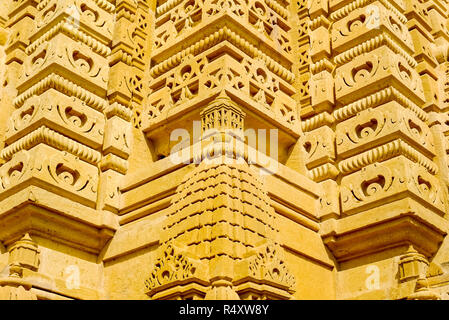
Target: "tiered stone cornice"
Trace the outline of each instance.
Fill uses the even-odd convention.
[[[61,21],[56,25],[44,34],[38,38],[27,47],[25,51],[29,56],[36,51],[39,46],[43,43],[50,40],[55,36],[62,32],[67,35],[87,45],[91,48],[97,53],[104,57],[108,57],[110,55],[111,51],[110,47],[104,44],[95,38],[85,33],[85,32],[76,28],[78,27],[72,23],[74,22]]]
[[[55,89],[69,96],[74,96],[85,102],[89,106],[99,111],[103,111],[107,107],[107,103],[103,99],[69,80],[64,78],[65,77],[53,73],[38,82],[21,94],[14,99],[14,105],[18,108],[22,106],[25,102],[28,99],[34,95],[39,95],[49,89]]]
[[[290,83],[294,82],[294,74],[273,59],[257,48],[238,34],[230,29],[229,27],[225,26],[199,41],[169,58],[159,63],[151,69],[150,74],[153,78],[155,78],[166,72],[180,63],[183,58],[191,54],[196,55],[201,53],[223,41],[229,41],[252,58],[256,58],[259,57],[265,61],[268,69],[286,81]]]

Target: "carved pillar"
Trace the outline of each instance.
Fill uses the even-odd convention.
[[[0,221],[9,227],[0,230],[0,240],[7,246],[13,243],[25,233],[76,248],[97,255],[113,234],[116,224],[111,214],[97,209],[99,181],[99,166],[105,167],[102,161],[102,150],[109,148],[105,144],[105,134],[108,124],[105,117],[109,104],[107,98],[109,67],[108,63],[113,32],[115,7],[111,2],[91,0],[37,1],[11,1],[7,24],[10,32],[6,53],[6,73],[8,92],[15,95],[7,102],[15,109],[9,117],[5,137],[5,148],[1,151],[0,156],[5,162],[0,168]],[[56,281],[63,281],[56,275],[50,275]]]
[[[3,148],[4,140],[3,136],[4,134],[5,123],[10,113],[10,108],[6,107],[11,105],[6,101],[5,102],[6,91],[5,87],[7,86],[6,73],[6,61],[5,46],[8,39],[8,33],[6,29],[7,16],[8,12],[7,11],[9,7],[9,3],[5,3],[0,10],[0,104],[4,106],[0,111],[1,119],[3,119],[3,123],[0,124],[0,128],[2,128],[0,134],[0,150]]]
[[[408,9],[415,1],[388,0],[370,1],[350,1],[330,0],[329,4],[332,59],[336,69],[332,72],[335,83],[335,106],[331,117],[321,117],[327,121],[335,119],[336,163],[335,177],[340,189],[341,216],[323,222],[321,231],[324,240],[340,263],[366,255],[411,243],[423,255],[430,257],[436,253],[444,236],[445,195],[437,175],[438,167],[434,160],[436,154],[434,138],[428,125],[429,115],[426,111],[436,106],[425,87],[431,87],[436,74],[432,71],[435,64],[433,58],[428,56],[426,49],[422,49],[422,38],[429,35],[429,27],[423,19],[416,18],[417,12]],[[332,64],[324,63],[313,66],[318,70],[331,68]]]
[[[2,7],[2,20],[4,29],[1,32],[1,36],[4,47],[4,53],[3,76],[1,84],[0,98],[2,103],[1,113],[0,134],[1,139],[0,144],[0,150],[5,147],[5,136],[7,129],[7,121],[14,109],[13,104],[13,100],[17,94],[17,86],[19,82],[19,77],[24,71],[23,66],[26,54],[25,51],[26,47],[29,43],[28,37],[29,37],[35,24],[36,10],[37,1],[6,1]],[[1,164],[6,160],[2,159],[0,162]]]
[[[171,131],[177,128],[184,128],[192,131],[191,122],[200,120],[199,110],[216,97],[222,93],[238,104],[247,115],[254,129],[265,128],[278,128],[282,143],[278,149],[280,153],[280,162],[285,163],[288,157],[288,148],[297,140],[300,132],[298,110],[295,101],[291,96],[295,93],[294,85],[292,42],[290,38],[289,13],[289,1],[251,1],[247,3],[239,1],[194,0],[196,1],[163,1],[158,3],[156,14],[154,45],[151,57],[150,84],[150,92],[142,122],[142,128],[154,146],[155,152],[158,158],[168,156],[173,143],[168,141]]]
[[[29,290],[33,287],[26,279],[29,274],[38,270],[40,261],[40,251],[37,244],[31,238],[27,232],[20,240],[15,242],[8,248],[9,258],[8,268],[9,272],[9,276],[0,279],[0,300],[36,300],[38,297]]]
[[[442,186],[446,185],[448,180],[446,166],[444,166],[445,159],[443,147],[442,143],[441,130],[445,131],[444,127],[446,119],[444,112],[447,106],[444,102],[444,85],[441,80],[444,76],[444,67],[439,64],[443,62],[438,52],[443,48],[447,48],[449,43],[449,33],[447,27],[447,7],[440,1],[411,1],[406,3],[407,7],[405,12],[408,19],[408,26],[415,47],[414,57],[418,64],[416,68],[422,80],[426,104],[422,108],[430,115],[427,123],[433,135],[435,147],[435,152],[436,156],[434,160],[440,169],[435,175],[441,179]],[[442,192],[447,207],[447,199],[448,193],[447,187],[443,187]]]
[[[109,74],[107,90],[107,97],[109,104],[105,112],[106,118],[104,139],[102,153],[99,193],[97,208],[101,210],[108,210],[117,213],[119,208],[120,183],[129,168],[127,160],[130,154],[131,142],[132,99],[134,90],[133,85],[133,62],[136,57],[136,45],[133,37],[137,29],[137,1],[120,0],[116,2],[114,9],[115,21],[112,35],[111,50],[108,57],[109,69]]]

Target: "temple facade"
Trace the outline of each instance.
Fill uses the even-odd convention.
[[[296,300],[319,299],[449,299],[449,0],[2,0],[0,7],[0,299],[58,300],[63,299],[197,299]]]

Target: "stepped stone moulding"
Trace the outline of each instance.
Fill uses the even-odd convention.
[[[403,299],[420,300],[449,299],[449,0],[3,0],[0,9],[0,299],[226,299]]]

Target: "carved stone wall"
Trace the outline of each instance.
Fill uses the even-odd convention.
[[[449,2],[445,0],[5,0],[0,9],[0,299],[448,299],[449,255],[448,225],[449,157]],[[274,138],[264,145],[260,136],[275,132]]]

